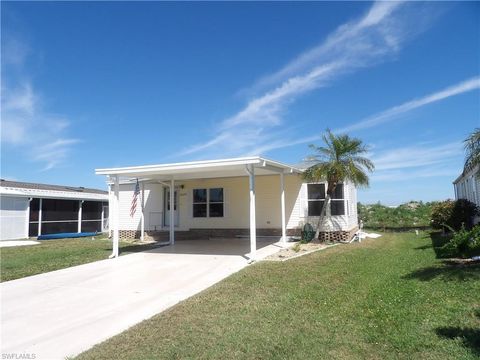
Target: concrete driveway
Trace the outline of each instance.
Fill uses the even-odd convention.
[[[0,284],[1,294],[1,355],[14,353],[17,357],[26,354],[35,355],[35,359],[60,359],[77,354],[108,338],[113,336],[138,323],[207,288],[248,265],[248,260],[244,255],[249,252],[249,239],[217,239],[207,240],[178,241],[175,245],[78,266],[7,282]],[[258,258],[272,254],[281,248],[272,243],[276,240],[257,239]]]

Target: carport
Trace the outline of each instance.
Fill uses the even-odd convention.
[[[166,246],[118,257],[115,261],[103,260],[0,283],[2,298],[1,314],[2,354],[35,354],[36,359],[63,359],[72,357],[150,317],[161,312],[220,281],[247,266],[248,262],[244,255],[248,250],[249,240],[244,238],[232,243],[225,239],[215,239],[204,241],[192,240],[178,241],[174,246]],[[258,260],[279,250],[279,245],[269,243],[267,239],[259,238]]]
[[[111,199],[110,220],[113,236],[113,249],[111,257],[118,257],[119,249],[119,184],[126,181],[137,182],[155,181],[170,189],[169,193],[170,199],[170,204],[174,204],[174,195],[175,183],[179,181],[234,177],[248,177],[249,195],[249,217],[250,259],[255,261],[257,248],[255,180],[256,176],[277,174],[280,179],[280,186],[278,190],[278,195],[280,199],[280,210],[278,215],[281,219],[281,241],[284,245],[287,239],[286,230],[285,197],[285,187],[284,174],[301,173],[300,169],[278,162],[257,156],[231,159],[201,161],[115,168],[96,169],[96,175],[106,175],[110,184],[113,185],[113,195]],[[169,244],[173,245],[175,241],[175,225],[174,212],[170,210],[169,233]],[[144,216],[142,212],[141,239],[144,234]]]

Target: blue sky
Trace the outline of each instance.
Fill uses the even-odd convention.
[[[377,166],[369,189],[359,191],[360,202],[380,202],[391,205],[414,199],[428,201],[453,197],[452,182],[462,169],[463,157],[462,141],[480,122],[480,4],[476,2],[451,3],[285,2],[244,3],[72,2],[2,2],[1,22],[2,112],[1,177],[17,180],[105,188],[105,179],[94,174],[94,168],[148,164],[260,154],[279,161],[297,163],[310,154],[308,143],[320,143],[320,135],[327,128],[359,137],[369,145],[371,157]]]

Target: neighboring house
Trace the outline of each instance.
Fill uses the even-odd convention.
[[[70,232],[106,231],[108,226],[108,191],[79,187],[75,187],[30,183],[11,181],[1,179],[0,192],[0,240],[21,239],[47,234]]]
[[[467,169],[453,182],[454,186],[455,198],[458,199],[466,199],[474,203],[480,207],[480,176],[478,176],[480,169],[480,165],[478,165],[471,169]],[[475,223],[480,221],[480,217],[476,217]]]
[[[256,235],[279,235],[286,241],[287,235],[299,234],[305,222],[316,226],[325,196],[325,183],[306,184],[301,177],[302,169],[260,157],[246,157],[242,158],[103,169],[97,169],[96,174],[108,176],[110,191],[111,228],[113,232],[114,242],[121,238],[141,238],[150,237],[161,240],[190,239],[214,237],[234,237],[240,235],[250,235],[252,254],[255,250]],[[324,236],[325,232],[334,232],[334,239],[350,239],[358,229],[357,212],[357,193],[353,183],[339,184],[328,213],[333,215],[322,222],[320,237]],[[138,182],[137,200],[133,201]],[[132,212],[132,203],[137,208]]]

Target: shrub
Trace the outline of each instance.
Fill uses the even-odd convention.
[[[420,201],[411,201],[393,208],[378,203],[376,204],[366,205],[359,203],[357,205],[359,219],[363,222],[365,228],[380,229],[400,229],[402,230],[431,227],[431,210],[434,203],[424,203]]]
[[[479,210],[477,206],[473,203],[468,200],[464,199],[458,199],[455,203],[452,216],[450,220],[450,225],[455,229],[460,229],[464,225],[467,229],[471,229],[473,226],[473,220],[474,216],[478,214]]]
[[[465,199],[460,199],[456,201],[448,200],[434,204],[432,211],[432,227],[445,230],[450,227],[456,231],[460,231],[464,225],[467,229],[471,229],[473,225],[473,218],[478,212],[478,207],[473,203]]]
[[[442,202],[436,203],[432,208],[432,212],[431,219],[432,227],[438,229],[446,230],[445,225],[449,225],[449,221],[452,216],[454,207],[455,206],[455,202],[451,200],[447,200]]]
[[[469,256],[480,255],[480,224],[472,228],[469,232],[463,225],[459,231],[454,231],[454,235],[450,241],[441,248],[453,256],[458,255],[464,257]]]

